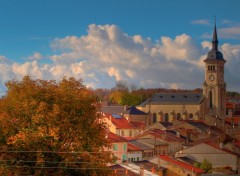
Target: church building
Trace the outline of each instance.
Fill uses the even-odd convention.
[[[176,119],[181,120],[203,120],[209,124],[221,125],[224,120],[226,112],[226,85],[224,81],[224,65],[226,62],[223,57],[223,55],[218,49],[218,41],[216,25],[215,23],[212,40],[212,48],[209,52],[206,59],[204,60],[205,66],[205,76],[203,84],[203,93],[157,93],[155,94],[141,105],[138,108],[145,112],[150,114],[149,124],[154,123],[158,121],[163,122],[171,122]]]

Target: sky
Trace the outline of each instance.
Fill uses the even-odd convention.
[[[29,75],[35,79],[59,80],[66,76],[84,80],[83,84],[94,89],[99,88],[111,88],[115,86],[117,81],[123,81],[141,88],[159,88],[190,89],[201,88],[204,81],[204,59],[211,48],[211,44],[215,15],[220,49],[226,61],[225,68],[225,80],[228,91],[240,91],[240,15],[239,10],[240,0],[120,0],[0,0],[0,94],[6,91],[5,83],[13,79],[20,80],[24,76]]]

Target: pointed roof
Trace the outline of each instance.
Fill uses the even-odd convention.
[[[218,40],[216,26],[216,21],[215,23],[214,30],[212,42],[212,50],[218,50]]]
[[[222,61],[226,62],[223,57],[223,55],[218,49],[218,39],[217,35],[216,20],[215,22],[213,34],[212,43],[212,48],[209,52],[206,59],[204,60],[205,62],[212,61]]]
[[[124,114],[135,115],[146,115],[148,114],[138,109],[134,106],[132,106],[128,108],[127,109],[124,113]]]

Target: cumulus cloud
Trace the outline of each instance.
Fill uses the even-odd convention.
[[[201,51],[199,51],[199,47],[195,44],[190,36],[183,34],[173,39],[165,36],[161,37],[158,42],[154,42],[150,39],[141,37],[140,35],[130,36],[123,32],[121,29],[114,25],[106,25],[102,26],[93,24],[89,26],[88,35],[79,37],[73,36],[69,36],[62,39],[55,39],[52,45],[53,49],[63,51],[62,54],[56,55],[51,57],[55,64],[61,64],[68,65],[73,62],[83,63],[85,65],[80,70],[84,70],[80,76],[84,76],[85,80],[89,81],[93,78],[87,77],[87,73],[94,72],[100,85],[103,74],[98,78],[99,73],[103,71],[105,77],[113,77],[116,81],[121,80],[128,80],[131,82],[139,84],[143,87],[158,87],[164,85],[168,87],[174,83],[179,84],[179,79],[171,79],[171,77],[176,78],[179,72],[181,72],[181,77],[186,80],[190,80],[191,78],[188,73],[188,71],[193,72],[192,74],[202,72],[199,68],[198,64]],[[189,69],[192,65],[195,69]]]
[[[190,89],[201,87],[204,77],[204,66],[203,61],[206,57],[207,53],[211,47],[210,41],[203,41],[199,46],[189,35],[184,34],[171,38],[167,36],[160,37],[158,41],[153,41],[149,38],[144,38],[139,35],[130,36],[124,32],[116,25],[99,25],[91,24],[88,29],[88,33],[79,37],[77,36],[68,36],[64,38],[57,38],[52,41],[51,47],[56,54],[50,55],[51,63],[40,64],[39,59],[47,57],[40,54],[42,53],[35,53],[29,57],[30,61],[23,63],[11,63],[5,56],[0,57],[0,72],[3,76],[1,79],[2,82],[11,78],[20,78],[26,75],[30,75],[35,78],[46,79],[58,79],[64,76],[71,76],[82,79],[86,85],[95,88],[99,87],[110,88],[114,86],[116,81],[125,80],[138,86],[147,88],[152,87],[177,88]],[[239,46],[224,44],[222,50],[227,61],[228,67],[234,68],[227,71],[229,76],[232,74],[236,66],[235,64],[239,64],[238,59],[240,55],[239,50]]]

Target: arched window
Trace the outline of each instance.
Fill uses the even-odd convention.
[[[155,113],[153,113],[153,123],[156,123],[157,121],[157,114]]]
[[[181,120],[181,114],[179,113],[177,113],[177,120]]]
[[[165,122],[169,122],[169,114],[167,113],[165,113]]]
[[[191,119],[193,118],[193,114],[191,112],[189,115],[190,120]]]
[[[212,99],[213,99],[212,95],[212,91],[210,91],[209,94],[209,108],[212,109],[213,107],[213,103]]]

